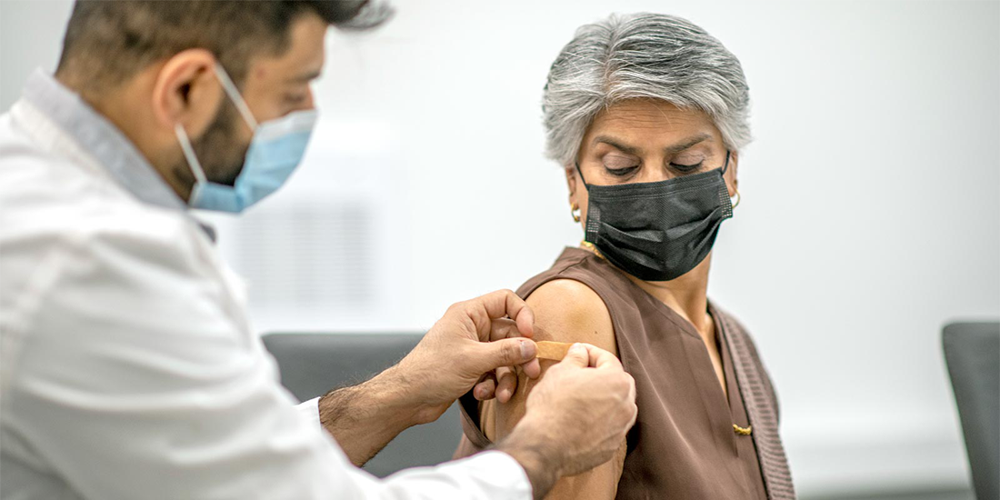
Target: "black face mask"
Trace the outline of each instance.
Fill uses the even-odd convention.
[[[732,216],[732,205],[724,178],[730,156],[728,151],[723,168],[657,182],[601,186],[587,184],[578,165],[577,169],[587,189],[589,198],[585,231],[585,240],[593,244],[609,262],[639,279],[650,281],[672,280],[688,272],[702,262],[711,250],[721,222]]]

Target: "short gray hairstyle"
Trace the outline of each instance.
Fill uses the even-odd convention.
[[[738,151],[752,141],[748,121],[749,105],[749,89],[739,60],[717,40],[697,25],[676,16],[646,13],[612,15],[605,20],[580,27],[572,40],[563,49],[551,67],[543,94],[544,123],[547,133],[547,156],[565,166],[574,162],[587,128],[600,111],[618,102],[631,99],[651,99],[669,102],[680,108],[702,110],[713,120],[729,150]]]

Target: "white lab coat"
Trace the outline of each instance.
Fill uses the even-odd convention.
[[[352,466],[337,445],[319,425],[315,400],[300,408],[278,381],[275,363],[249,325],[241,283],[221,260],[210,238],[120,132],[54,79],[38,71],[27,85],[24,98],[0,119],[0,469],[0,496],[4,499],[116,499],[529,498],[530,486],[522,468],[508,455],[494,451],[440,467],[406,471],[382,481]]]

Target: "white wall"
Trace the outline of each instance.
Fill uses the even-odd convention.
[[[361,36],[330,35],[327,72],[316,88],[324,116],[306,162],[284,191],[240,220],[212,217],[222,231],[222,249],[250,280],[260,329],[380,330],[428,328],[449,303],[501,287],[514,287],[549,265],[564,244],[576,244],[581,234],[571,222],[561,169],[543,159],[539,99],[549,64],[577,27],[614,11],[664,10],[690,18],[722,40],[741,59],[750,82],[756,140],[740,158],[742,204],[723,228],[715,252],[711,295],[749,325],[781,394],[784,437],[799,489],[805,496],[881,490],[962,487],[968,484],[964,451],[940,350],[940,326],[954,318],[996,318],[1000,313],[1000,45],[1000,2],[883,2],[733,3],[628,1],[514,2],[484,6],[458,1],[397,0],[398,17],[378,33]],[[8,108],[32,65],[53,69],[69,3],[1,0],[0,105]]]

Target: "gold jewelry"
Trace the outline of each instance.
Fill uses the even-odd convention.
[[[749,436],[752,432],[752,426],[749,424],[747,428],[743,428],[733,423],[734,432],[739,435]]]
[[[605,258],[593,243],[585,240],[581,240],[581,246],[591,251],[598,257],[602,259],[606,259]]]
[[[739,204],[741,200],[741,197],[739,192],[737,188],[735,191],[735,199],[736,199],[735,203],[732,203],[732,208],[735,209]]]
[[[581,217],[579,213],[576,212],[579,210],[579,205],[575,203],[571,203],[571,214],[575,223],[576,221],[577,223],[581,221]]]

